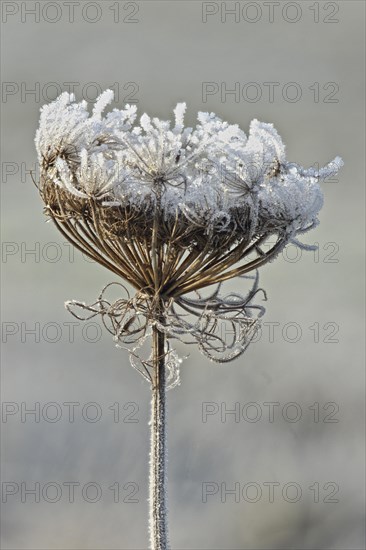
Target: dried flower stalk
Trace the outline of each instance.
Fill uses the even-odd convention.
[[[55,102],[43,107],[36,143],[41,170],[39,189],[47,214],[64,237],[82,252],[128,282],[137,292],[132,298],[121,283],[110,283],[102,291],[97,301],[90,305],[75,300],[66,302],[66,307],[80,320],[99,316],[118,344],[128,349],[132,365],[152,384],[152,399],[150,470],[150,541],[152,550],[165,550],[168,546],[165,493],[166,463],[166,416],[165,391],[179,382],[179,358],[170,343],[173,338],[198,345],[200,350],[211,359],[223,363],[234,359],[244,352],[255,334],[264,308],[251,302],[263,290],[258,287],[258,275],[246,275],[274,259],[289,242],[308,249],[295,238],[318,225],[317,215],[322,205],[322,195],[318,180],[334,175],[343,164],[339,157],[320,170],[303,168],[286,160],[284,146],[273,125],[252,121],[249,138],[237,126],[224,123],[212,113],[199,113],[196,129],[184,127],[185,104],[178,104],[175,110],[175,125],[143,114],[139,126],[135,124],[136,108],[128,105],[121,111],[115,109],[102,118],[103,109],[114,99],[109,89],[99,97],[90,116],[85,102],[77,104],[73,95],[64,93]],[[253,286],[246,296],[235,293],[221,296],[221,285],[227,280],[237,276],[253,280]],[[152,339],[152,352],[148,358],[143,358],[142,345],[148,337]],[[106,298],[112,287],[121,293],[116,301]],[[202,288],[218,285],[209,296],[200,295]]]

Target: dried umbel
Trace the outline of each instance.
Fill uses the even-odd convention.
[[[296,238],[317,225],[317,216],[323,202],[319,181],[335,174],[343,164],[339,156],[321,170],[303,168],[286,160],[284,144],[271,124],[252,121],[248,138],[239,127],[222,121],[212,113],[199,113],[196,129],[184,127],[185,103],[177,104],[174,124],[144,115],[136,122],[136,107],[127,105],[124,110],[113,109],[104,118],[101,113],[113,99],[113,92],[108,90],[99,97],[90,114],[86,102],[76,103],[73,94],[64,93],[53,103],[43,107],[36,142],[41,172],[39,187],[46,213],[65,237],[77,248],[133,286],[137,293],[132,298],[120,282],[107,285],[95,303],[88,306],[79,301],[66,302],[68,309],[81,320],[100,315],[105,325],[121,345],[129,347],[131,362],[152,384],[156,397],[153,401],[151,478],[156,487],[152,491],[151,539],[153,548],[167,548],[163,490],[159,493],[159,476],[164,469],[164,432],[156,434],[164,423],[164,393],[167,382],[176,385],[179,362],[175,351],[168,343],[174,338],[196,344],[212,360],[223,362],[236,358],[246,349],[256,331],[258,318],[263,314],[263,307],[252,303],[259,292],[258,275],[246,275],[275,258],[289,242],[305,247]],[[236,276],[253,279],[253,285],[245,297],[235,293],[222,295],[221,283]],[[143,360],[141,351],[144,341],[151,336],[153,343],[151,355]],[[207,297],[200,294],[203,287],[218,285]],[[107,298],[113,287],[120,292],[115,299]]]
[[[237,357],[246,347],[254,333],[251,301],[258,290],[257,283],[245,298],[235,294],[223,297],[216,292],[207,298],[185,294],[254,270],[271,260],[290,242],[299,244],[295,237],[315,227],[323,199],[318,180],[335,174],[343,162],[338,158],[321,170],[307,170],[286,161],[284,146],[273,125],[252,121],[248,138],[238,126],[223,122],[212,113],[199,113],[197,128],[185,128],[183,122],[185,104],[177,104],[174,124],[144,115],[136,125],[136,106],[128,106],[123,110],[114,109],[103,118],[102,111],[113,99],[113,92],[108,90],[99,97],[90,116],[85,102],[75,103],[72,94],[64,93],[55,102],[43,107],[36,143],[41,169],[40,191],[48,214],[65,237],[86,254],[128,282],[138,291],[135,298],[111,303],[102,294],[98,302],[89,310],[90,316],[99,313],[109,318],[113,333],[122,343],[137,344],[133,349],[131,359],[137,356],[137,347],[152,325],[157,325],[171,338],[192,335],[202,350],[213,359],[223,361]],[[237,337],[226,345],[220,320],[231,325]],[[81,318],[87,318],[72,306],[84,307],[81,303],[68,302],[68,307]],[[146,367],[149,363],[144,361],[142,370],[147,376]]]

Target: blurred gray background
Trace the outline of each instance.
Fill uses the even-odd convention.
[[[140,110],[168,119],[177,101],[188,102],[187,124],[194,125],[197,110],[209,110],[247,130],[252,117],[274,123],[287,146],[288,159],[307,166],[326,163],[339,153],[346,163],[338,177],[324,183],[325,205],[320,215],[321,225],[303,240],[320,245],[318,254],[303,252],[299,257],[291,246],[283,256],[261,270],[261,284],[269,295],[261,338],[239,360],[221,367],[209,363],[196,349],[177,346],[181,354],[191,353],[181,366],[181,386],[169,392],[169,506],[170,537],[172,549],[364,549],[364,354],[364,81],[364,3],[359,1],[323,2],[123,2],[106,0],[97,2],[2,2],[2,376],[2,548],[9,549],[147,549],[147,511],[149,387],[130,366],[126,352],[116,349],[110,335],[93,324],[75,322],[62,305],[67,298],[92,302],[113,275],[71,250],[42,213],[42,205],[29,174],[36,160],[33,141],[41,106],[74,83],[77,99],[94,99],[98,90],[113,86],[119,97],[113,108],[135,100]],[[243,282],[231,281],[227,288],[247,292]],[[39,407],[39,418],[26,411]],[[70,482],[74,484],[74,499],[69,498]],[[239,97],[226,93],[236,87]],[[69,421],[73,402],[75,421]],[[39,498],[28,491],[39,488]],[[236,407],[237,416],[226,412]]]

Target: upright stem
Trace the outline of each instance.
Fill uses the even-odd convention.
[[[166,501],[166,405],[165,394],[166,390],[165,373],[165,334],[159,330],[156,326],[153,326],[153,363],[154,367],[153,372],[151,412],[151,436],[150,459],[150,476],[149,495],[150,517],[150,546],[151,550],[168,550],[167,518]]]
[[[166,404],[165,395],[166,391],[165,368],[165,333],[159,330],[158,326],[152,325],[152,346],[153,362],[152,385],[151,420],[150,474],[149,496],[150,516],[150,550],[168,550],[166,498]],[[162,263],[161,258],[161,248],[162,244],[159,240],[159,220],[161,201],[161,182],[157,180],[155,184],[156,201],[155,199],[153,228],[151,240],[151,260],[154,283],[155,297],[155,315],[159,323],[163,323],[162,310],[164,306],[160,295]]]

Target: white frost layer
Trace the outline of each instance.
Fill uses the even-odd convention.
[[[143,114],[136,124],[136,106],[126,105],[125,110],[114,109],[103,117],[103,111],[113,100],[113,91],[107,90],[100,95],[90,115],[86,102],[76,103],[73,94],[63,93],[58,99],[41,109],[40,124],[35,137],[38,159],[49,180],[80,198],[96,197],[105,207],[128,202],[142,208],[146,200],[154,201],[158,187],[162,190],[161,206],[167,215],[179,211],[182,215],[195,217],[195,221],[210,219],[219,230],[229,224],[231,210],[250,205],[251,217],[286,222],[289,233],[296,234],[317,223],[317,216],[323,201],[319,181],[336,174],[344,162],[338,157],[321,169],[305,169],[296,164],[287,162],[284,145],[273,125],[252,120],[248,136],[237,126],[223,121],[213,113],[199,112],[195,129],[184,127],[185,102],[178,104],[174,111],[175,119],[174,124]],[[252,219],[252,227],[256,226],[256,219]]]

